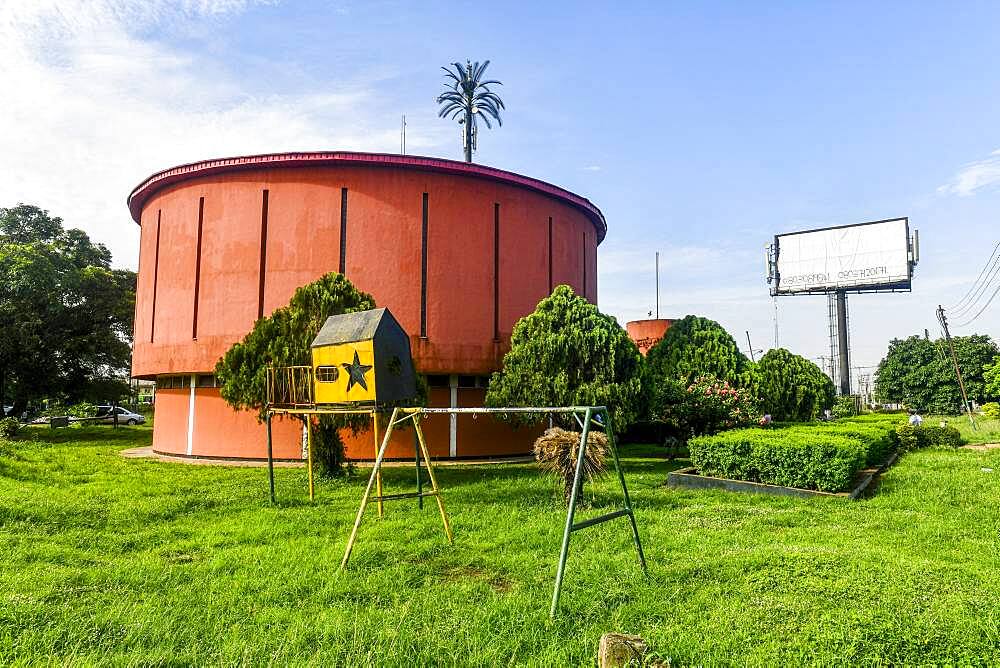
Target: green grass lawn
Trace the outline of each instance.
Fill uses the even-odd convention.
[[[192,466],[120,458],[118,450],[150,442],[150,430],[93,428],[37,432],[36,442],[18,442],[16,457],[0,457],[0,665],[67,663],[135,664],[494,665],[592,665],[599,637],[608,630],[640,634],[660,653],[682,664],[1000,664],[1000,452],[924,451],[904,455],[869,500],[797,499],[663,487],[669,465],[648,448],[628,450],[625,462],[651,572],[648,581],[640,574],[624,518],[575,534],[558,618],[550,622],[548,610],[564,516],[556,484],[528,464],[438,468],[455,533],[455,546],[446,545],[433,502],[420,512],[412,501],[391,502],[382,521],[370,510],[346,573],[337,569],[365,480],[362,474],[346,481],[320,482],[315,505],[308,503],[303,469],[278,469],[279,507],[267,503],[266,470]],[[587,488],[597,514],[613,504],[614,480]],[[388,492],[412,485],[412,467],[387,470]]]
[[[975,429],[971,425],[967,416],[930,416],[925,419],[924,425],[938,425],[942,420],[946,420],[948,425],[957,428],[961,433],[966,443],[974,444],[989,443],[1000,443],[1000,420],[985,419],[980,416],[975,416]]]

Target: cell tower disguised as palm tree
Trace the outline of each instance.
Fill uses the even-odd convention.
[[[503,85],[497,80],[482,80],[483,75],[489,64],[488,60],[481,63],[468,61],[464,67],[459,63],[452,63],[452,69],[442,67],[450,81],[445,82],[447,90],[438,97],[437,102],[442,105],[438,117],[458,118],[458,122],[463,126],[463,144],[466,162],[472,162],[472,155],[476,148],[477,134],[477,116],[491,129],[490,116],[501,126],[500,110],[505,109],[503,102],[498,95],[490,90],[489,85]]]

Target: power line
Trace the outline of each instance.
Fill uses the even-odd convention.
[[[953,316],[961,317],[965,315],[973,309],[977,305],[985,291],[989,289],[1000,272],[1000,254],[996,258],[993,262],[993,265],[987,273],[984,280],[980,282],[978,286],[974,285],[975,289],[970,299],[963,305],[951,310]]]
[[[997,242],[990,257],[984,265],[978,276],[970,287],[969,291],[955,304],[945,309],[948,311],[952,311],[961,306],[970,295],[987,269],[995,259],[997,255],[997,251],[1000,250],[1000,242]]]
[[[980,317],[990,305],[996,297],[999,292],[1000,294],[1000,285],[998,285],[985,305],[971,318],[955,326],[958,327],[964,327],[970,324]]]

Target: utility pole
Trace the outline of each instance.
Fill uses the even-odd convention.
[[[659,269],[659,253],[658,250],[655,254],[655,272],[656,294],[656,305],[655,307],[656,319],[660,319],[659,303],[660,305],[660,292]]]
[[[749,330],[746,330],[746,335],[748,343],[748,347],[752,362],[755,362],[755,358],[754,351],[752,346],[750,337]]]
[[[401,154],[405,155],[406,151],[406,124],[405,113],[401,119]]]
[[[962,396],[964,405],[968,415],[972,428],[976,429],[975,423],[964,385],[953,343],[950,333],[946,316],[943,307],[939,305],[937,311],[937,317],[944,331],[945,337],[950,349],[951,355]]]

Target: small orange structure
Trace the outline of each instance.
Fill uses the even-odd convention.
[[[645,356],[650,348],[662,339],[666,332],[674,321],[670,319],[648,319],[627,322],[626,329],[629,336],[637,346],[641,354]]]

